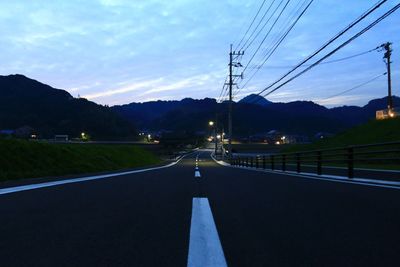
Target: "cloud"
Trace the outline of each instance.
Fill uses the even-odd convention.
[[[119,103],[135,100],[193,97],[218,97],[228,68],[228,53],[230,43],[239,41],[245,32],[260,4],[256,1],[231,0],[227,1],[206,0],[202,1],[184,0],[165,1],[159,0],[133,1],[129,0],[53,1],[36,1],[14,0],[3,3],[0,12],[0,48],[2,55],[0,70],[1,74],[22,73],[60,88],[74,88],[68,90],[104,104]],[[372,5],[369,1],[358,1],[340,5],[336,0],[314,1],[310,9],[266,64],[271,66],[294,65]],[[298,99],[311,99],[327,97],[334,92],[349,88],[356,82],[364,80],[383,71],[382,55],[377,53],[359,59],[318,67],[267,97],[282,102]],[[338,53],[336,57],[343,57],[369,49],[388,39],[394,43],[393,58],[399,58],[400,49],[395,48],[400,41],[399,29],[400,17],[394,14],[365,35]],[[289,69],[276,69],[266,68],[259,71],[252,81],[236,97],[259,91],[285,73]],[[363,93],[370,96],[382,96],[384,84],[378,89],[371,87],[363,88]],[[272,39],[267,39],[261,51],[265,50],[282,27],[278,26],[271,34]],[[254,45],[245,52],[242,62],[246,64],[255,49]],[[393,88],[399,88],[399,72],[393,71]],[[393,70],[400,69],[400,62],[393,61]],[[263,59],[257,55],[252,64],[258,63]],[[385,8],[392,6],[395,1],[389,1]],[[245,74],[246,79],[250,77],[248,69]],[[363,103],[365,98],[360,98],[359,103]]]
[[[103,97],[112,96],[117,94],[121,94],[134,91],[143,90],[147,88],[152,87],[158,84],[164,80],[162,77],[157,79],[138,82],[121,87],[101,92],[85,95],[84,96],[85,98],[90,99],[94,99]]]

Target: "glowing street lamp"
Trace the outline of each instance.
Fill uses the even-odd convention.
[[[209,121],[209,126],[214,126],[214,122],[213,121]]]

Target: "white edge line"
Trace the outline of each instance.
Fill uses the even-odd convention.
[[[387,188],[395,189],[400,190],[400,186],[400,182],[389,181],[383,180],[368,179],[360,178],[352,178],[350,182],[347,177],[340,176],[328,175],[323,175],[319,176],[315,174],[307,173],[300,174],[289,171],[284,172],[284,171],[260,169],[244,167],[236,166],[232,166],[225,162],[216,160],[212,154],[211,155],[212,159],[218,164],[226,167],[235,168],[246,170],[262,172],[278,174],[305,178],[319,180],[329,181],[342,183],[346,183],[362,185],[369,186]],[[398,184],[399,186],[393,186]]]
[[[224,254],[213,217],[209,202],[207,198],[193,198],[192,207],[191,228],[190,226],[189,248],[187,267],[193,267],[197,266],[206,267],[227,267],[227,265]]]
[[[8,194],[13,193],[30,190],[60,185],[88,181],[113,177],[144,172],[155,170],[172,167],[181,161],[185,157],[193,153],[193,151],[181,157],[177,160],[167,165],[162,166],[143,169],[114,173],[101,175],[83,177],[49,182],[35,184],[25,185],[13,187],[4,188],[0,189],[0,195]]]

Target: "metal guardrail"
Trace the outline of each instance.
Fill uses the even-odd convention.
[[[274,170],[279,169],[286,172],[288,165],[293,165],[298,173],[300,173],[304,164],[314,164],[317,175],[322,175],[322,167],[329,167],[342,166],[347,168],[347,174],[348,178],[354,178],[354,174],[355,164],[361,163],[365,165],[389,165],[400,166],[400,141],[392,142],[352,146],[329,149],[306,151],[302,151],[294,153],[285,153],[275,154],[268,156],[242,157],[234,157],[229,164],[236,166],[267,169]]]

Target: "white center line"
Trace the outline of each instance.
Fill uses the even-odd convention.
[[[200,171],[199,170],[195,170],[195,177],[201,177]]]
[[[186,265],[189,267],[201,266],[202,267],[227,267],[227,265],[223,251],[217,231],[209,203],[208,198],[193,198],[192,215],[191,222],[189,246],[188,264]]]

